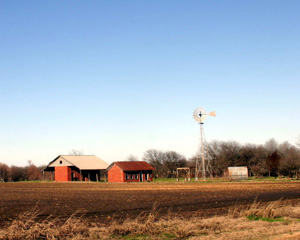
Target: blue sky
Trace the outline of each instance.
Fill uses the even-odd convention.
[[[25,165],[30,158],[36,166],[46,164],[60,154],[68,154],[71,149],[81,150],[86,154],[94,154],[108,162],[124,160],[131,154],[140,158],[147,149],[174,150],[188,157],[195,154],[198,148],[199,126],[191,117],[195,108],[203,107],[208,111],[217,111],[217,118],[207,118],[204,128],[207,140],[234,140],[239,142],[260,144],[271,138],[294,144],[300,133],[300,23],[300,1],[122,1],[5,1],[0,1],[0,105],[2,112],[0,120],[0,161],[9,165]]]

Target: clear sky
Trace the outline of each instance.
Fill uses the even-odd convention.
[[[48,1],[2,0],[0,6],[0,162],[10,165],[26,165],[29,158],[36,165],[46,165],[58,155],[67,154],[73,149],[81,150],[86,154],[94,154],[108,162],[124,160],[131,154],[140,158],[147,149],[174,150],[189,158],[197,152],[200,126],[194,121],[192,114],[195,108],[202,107],[209,111],[217,111],[217,118],[210,117],[206,121],[204,127],[207,140],[234,140],[239,142],[260,144],[271,138],[294,144],[300,132],[300,1],[277,1],[273,0],[243,1],[186,1],[182,0],[156,1],[127,0],[91,1]]]

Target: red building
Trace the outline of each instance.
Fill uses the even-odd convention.
[[[82,155],[78,156],[66,155],[60,155],[49,163],[47,167],[43,170],[46,171],[51,172],[51,174],[54,174],[55,181],[59,182],[74,181],[100,181],[100,176],[104,174],[105,170],[108,166],[108,164],[99,158],[93,155]]]
[[[153,181],[153,172],[154,168],[151,165],[144,161],[120,161],[118,162],[114,162],[107,168],[108,174],[108,182],[146,182]]]

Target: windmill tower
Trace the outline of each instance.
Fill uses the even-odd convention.
[[[200,159],[198,158],[197,157],[196,163],[195,176],[195,180],[198,181],[198,177],[200,172],[202,171],[202,177],[205,182],[206,179],[206,168],[209,169],[210,165],[209,161],[206,167],[205,164],[205,151],[204,140],[205,142],[204,135],[203,125],[205,120],[207,116],[216,116],[216,112],[215,111],[207,113],[206,113],[204,108],[198,107],[200,108],[195,109],[193,115],[194,118],[196,122],[198,122],[200,126],[200,149],[202,158],[201,161],[201,165],[200,163]]]

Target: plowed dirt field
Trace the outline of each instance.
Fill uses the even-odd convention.
[[[22,182],[18,183],[0,183],[0,224],[5,224],[17,217],[21,213],[36,208],[41,212],[40,217],[43,218],[50,215],[64,219],[68,217],[77,210],[85,211],[87,217],[94,221],[105,221],[112,218],[124,219],[130,217],[135,217],[143,212],[149,212],[155,204],[160,214],[168,212],[178,212],[191,215],[198,214],[205,216],[227,213],[229,207],[239,205],[252,203],[256,198],[263,201],[271,201],[281,199],[292,199],[293,202],[298,203],[300,199],[300,182],[244,182],[236,183],[232,182],[228,183],[175,183],[171,184],[163,183],[139,183],[121,184],[99,183],[82,183],[78,182],[64,183],[50,183],[45,182],[39,183],[31,183]]]

